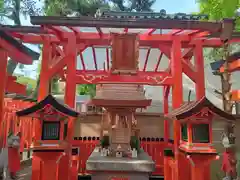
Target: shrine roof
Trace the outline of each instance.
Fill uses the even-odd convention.
[[[158,36],[150,38],[148,36],[155,34],[161,35],[168,34],[169,31],[176,30],[168,35],[179,35],[192,36],[203,39],[212,39],[217,38],[222,40],[240,37],[238,32],[233,32],[235,19],[224,19],[221,21],[208,21],[208,15],[197,15],[181,13],[171,14],[167,14],[165,10],[161,10],[159,13],[147,12],[121,12],[105,10],[99,10],[94,17],[87,16],[73,17],[47,16],[31,16],[31,23],[38,26],[18,26],[0,25],[0,29],[13,35],[13,37],[20,39],[24,42],[28,43],[39,44],[43,43],[42,35],[50,37],[53,42],[59,42],[64,39],[59,39],[59,35],[64,32],[74,32],[82,44],[86,40],[91,45],[100,45],[98,46],[106,45],[109,39],[106,35],[113,31],[129,33],[138,33],[145,36],[139,39],[143,41],[142,46],[153,46],[150,42],[158,40],[167,41],[171,40],[166,36],[161,38]],[[221,43],[208,42],[205,46],[219,46]],[[161,32],[156,33],[157,29]],[[84,33],[88,33],[85,37]]]
[[[36,52],[35,52],[28,48],[13,37],[6,32],[7,31],[2,31],[0,27],[0,35],[1,39],[10,44],[12,46],[10,47],[2,45],[4,49],[5,48],[11,52],[13,48],[17,49],[21,54],[19,55],[23,54],[25,56],[20,56],[19,59],[20,59],[19,62],[25,64],[31,64],[32,61],[31,60],[34,60],[39,59],[40,54]],[[17,59],[18,61],[17,56],[20,54],[16,55],[13,51],[13,53],[9,53],[9,56],[16,60]],[[28,58],[26,58],[27,56]],[[28,60],[26,59],[30,59]],[[22,58],[24,59],[21,59]]]
[[[12,96],[12,99],[17,100],[22,100],[27,98],[27,96],[16,94],[14,95],[16,96]]]
[[[25,96],[20,94],[14,93],[5,93],[5,97],[4,95],[5,98],[10,98],[14,100],[19,100],[33,102],[37,102],[37,100],[33,98]]]
[[[233,115],[226,112],[218,108],[205,97],[204,96],[201,100],[189,102],[184,104],[180,107],[176,109],[175,109],[166,115],[168,117],[174,119],[172,118],[176,118],[178,120],[184,119],[190,117],[195,114],[199,112],[204,108],[207,107],[214,115],[219,116],[227,120],[234,120],[236,119]]]
[[[110,17],[87,17],[89,16],[74,17],[40,16],[31,16],[31,23],[35,25],[41,25],[64,26],[73,26],[90,27],[113,28],[140,28],[147,29],[151,28],[166,29],[173,29],[204,30],[214,32],[220,32],[222,28],[222,22],[211,21],[189,20],[164,18],[132,18],[134,17],[129,18],[125,17],[126,18]]]
[[[0,31],[11,32],[29,33],[43,34],[48,32],[46,31],[45,31],[39,26],[27,26],[11,25],[4,25],[0,24]]]
[[[50,105],[54,108],[59,112],[65,115],[71,116],[74,117],[78,117],[79,113],[75,111],[67,106],[58,102],[52,95],[48,95],[46,98],[39,102],[34,105],[33,106],[23,110],[16,112],[17,116],[27,116],[38,112],[43,109],[48,105]]]

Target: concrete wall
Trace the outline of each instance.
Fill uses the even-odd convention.
[[[142,113],[141,115],[137,115],[136,117],[138,121],[138,124],[141,130],[140,131],[140,136],[143,137],[163,137],[164,135],[164,123],[163,125],[164,118],[162,115],[158,114],[159,115],[155,114],[150,115],[150,113]],[[88,115],[81,117],[75,121],[74,132],[74,137],[94,136],[98,137],[100,134],[100,126],[102,115],[94,114],[90,115]],[[213,124],[213,141],[217,148],[221,143],[221,135],[224,130],[224,127],[225,121],[216,119]],[[169,120],[170,136],[171,140],[173,137],[173,121]],[[236,135],[240,138],[240,131],[237,131],[238,129],[240,130],[240,123],[236,123]]]
[[[141,129],[140,134],[141,137],[163,137],[164,132],[163,125],[163,117],[154,115],[149,116],[143,115],[137,115],[138,124]],[[87,115],[76,120],[75,125],[75,130],[74,137],[78,137],[83,136],[81,137],[88,136],[92,136],[99,137],[100,135],[100,125],[102,116],[100,115]],[[172,134],[171,137],[172,139]]]

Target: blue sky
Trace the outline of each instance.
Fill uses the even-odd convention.
[[[188,13],[197,12],[198,10],[198,3],[197,5],[196,0],[156,0],[156,2],[153,7],[154,11],[158,12],[162,9],[164,9],[168,12],[166,13],[180,13],[178,12],[184,13]]]

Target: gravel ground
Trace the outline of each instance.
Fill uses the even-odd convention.
[[[25,162],[21,163],[21,169],[18,173],[17,172],[18,176],[17,180],[31,180],[31,170],[32,172],[31,165],[31,160],[26,160],[28,161],[23,161]],[[10,180],[11,180],[11,178],[7,179]]]
[[[31,165],[27,165],[29,166],[24,166],[20,172],[19,171],[18,176],[17,180],[31,180]]]

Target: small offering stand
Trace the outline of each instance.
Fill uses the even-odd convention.
[[[180,120],[181,134],[181,138],[179,148],[180,152],[188,159],[191,166],[189,170],[188,174],[191,174],[191,177],[187,177],[184,179],[195,180],[210,180],[210,172],[206,171],[209,167],[212,160],[215,160],[219,158],[216,151],[213,146],[212,141],[212,121],[216,118],[223,118],[227,120],[236,120],[232,115],[225,112],[219,109],[212,104],[207,98],[203,97],[201,100],[184,104],[182,107],[171,112],[168,116],[174,119]],[[168,180],[171,178],[167,178]]]
[[[68,120],[71,118],[76,118],[78,115],[78,113],[67,107],[59,103],[50,95],[42,101],[27,109],[17,112],[17,116],[31,116],[35,118],[35,139],[31,147],[33,149],[32,176],[32,180],[59,180],[62,178],[58,176],[58,166],[60,161],[63,156],[69,156],[69,159],[71,159],[71,145],[70,143],[72,138],[68,133]],[[70,171],[70,167],[67,163],[65,168],[66,172]],[[38,163],[40,160],[40,168]]]

